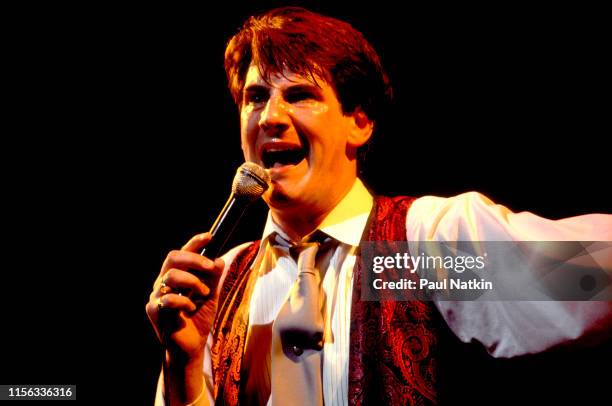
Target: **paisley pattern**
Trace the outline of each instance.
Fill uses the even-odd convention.
[[[251,273],[251,265],[257,253],[259,246],[259,241],[253,243],[241,252],[230,266],[220,294],[216,320],[212,330],[213,338],[213,345],[211,350],[214,381],[214,396],[217,404],[230,405],[235,405],[239,403],[239,397],[240,374],[248,324],[249,297],[243,298]]]
[[[361,301],[362,276],[361,261],[358,260],[354,279],[351,319],[349,366],[349,404],[354,405],[383,404],[402,405],[427,405],[436,404],[436,356],[438,331],[441,324],[432,302],[412,301]],[[405,222],[407,211],[414,199],[406,197],[378,197],[363,239],[367,241],[406,241]]]
[[[395,405],[436,405],[436,357],[438,330],[442,324],[431,302],[413,301],[406,302],[392,301],[361,301],[361,260],[357,258],[354,276],[351,318],[349,366],[349,404],[354,405],[384,404]],[[240,374],[248,324],[248,310],[250,299],[250,291],[247,287],[251,272],[250,268],[259,247],[259,242],[255,242],[240,253],[230,267],[221,293],[219,309],[213,331],[212,365],[215,382],[214,392],[216,404],[235,405],[240,403]],[[362,239],[368,241],[406,241],[405,222],[407,211],[414,198],[407,197],[377,197]]]

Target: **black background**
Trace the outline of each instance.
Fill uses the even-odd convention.
[[[519,6],[399,7],[386,2],[334,5],[309,2],[261,2],[256,5],[225,4],[212,7],[34,4],[5,12],[6,115],[2,153],[4,255],[1,303],[3,356],[0,382],[8,384],[77,384],[80,400],[105,398],[151,405],[161,354],[143,309],[166,251],[180,247],[192,234],[207,230],[226,199],[234,171],[242,161],[237,112],[226,89],[222,64],[225,42],[251,13],[282,4],[302,4],[348,21],[364,33],[377,48],[393,82],[397,101],[391,128],[372,149],[369,182],[377,193],[448,196],[475,189],[516,211],[528,210],[551,219],[611,209],[608,187],[610,153],[602,141],[609,136],[610,70],[601,9]],[[608,367],[611,353],[609,341],[596,348],[563,350],[517,360],[491,360],[477,344],[462,346],[455,366],[469,386],[454,399],[497,403],[501,399],[531,403],[576,399],[594,403],[606,392],[605,373],[596,373],[597,365]],[[252,212],[252,222],[262,224],[266,208],[260,203]],[[239,233],[235,242],[258,238],[258,227]]]

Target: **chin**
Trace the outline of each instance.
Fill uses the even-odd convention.
[[[269,207],[279,210],[294,210],[300,206],[300,200],[295,193],[289,193],[282,187],[277,184],[273,186],[271,192],[266,194],[264,201],[265,200]]]
[[[273,207],[277,209],[289,209],[297,207],[296,201],[285,194],[277,193],[278,194],[273,194],[271,200],[270,198],[269,204]]]

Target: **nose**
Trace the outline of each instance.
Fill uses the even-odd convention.
[[[273,96],[268,99],[264,108],[260,116],[259,123],[260,128],[267,132],[281,133],[289,127],[290,123],[287,106],[284,100],[278,96]]]

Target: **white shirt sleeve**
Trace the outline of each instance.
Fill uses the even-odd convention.
[[[444,301],[434,299],[435,304],[453,332],[464,342],[476,340],[482,343],[491,355],[498,357],[509,357],[539,352],[559,344],[581,337],[597,328],[601,328],[607,324],[612,328],[612,302],[593,301]],[[589,214],[558,220],[549,220],[528,212],[514,213],[504,206],[498,205],[479,193],[470,192],[450,198],[427,196],[414,201],[407,215],[407,237],[411,252],[418,252],[418,241],[612,241],[612,215],[602,214]],[[612,269],[612,258],[607,257],[603,269]]]

